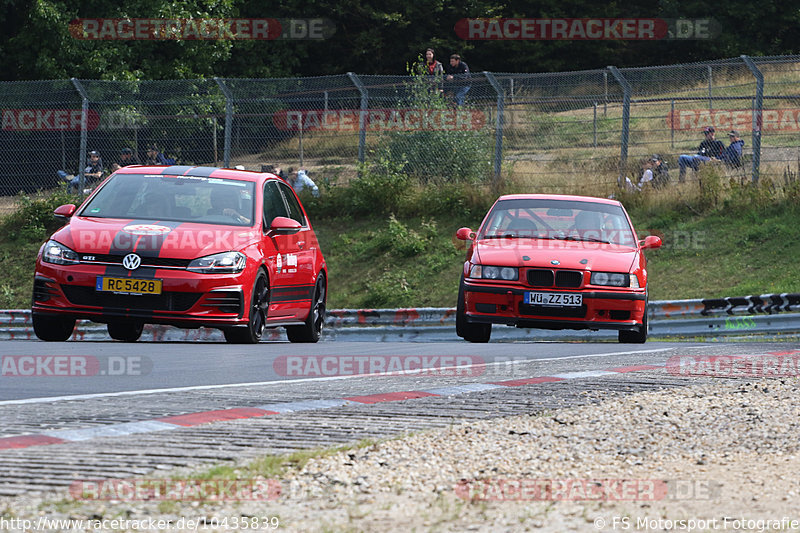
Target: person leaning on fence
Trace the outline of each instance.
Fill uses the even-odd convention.
[[[703,129],[703,133],[705,138],[699,145],[697,154],[693,155],[680,155],[678,160],[679,170],[679,181],[684,182],[685,178],[686,168],[689,167],[696,171],[699,170],[700,163],[716,160],[720,160],[725,149],[725,145],[720,141],[715,139],[715,128],[710,126]]]
[[[732,129],[728,134],[730,142],[730,145],[724,150],[720,159],[728,166],[732,168],[738,168],[742,166],[742,161],[741,161],[743,153],[744,141],[739,136],[738,131]]]
[[[319,197],[319,190],[317,185],[309,178],[304,169],[300,169],[295,173],[290,171],[290,178],[289,183],[298,195],[303,190],[307,188],[310,189],[312,196]]]
[[[102,179],[104,171],[102,159],[99,151],[94,150],[89,152],[89,161],[84,170],[84,184],[88,184],[92,181],[98,181]],[[71,175],[62,170],[58,170],[57,174],[60,180],[67,181],[67,192],[79,191],[80,183],[80,175]]]
[[[444,80],[450,84],[449,88],[454,94],[455,103],[459,106],[464,105],[465,96],[471,88],[468,84],[470,76],[470,71],[466,62],[462,61],[458,54],[452,54],[450,57],[449,66],[445,68],[446,75]]]

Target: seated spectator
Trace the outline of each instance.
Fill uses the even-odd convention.
[[[120,154],[120,158],[118,163],[114,163],[111,168],[111,171],[114,172],[119,169],[131,165],[136,165],[140,164],[138,158],[131,148],[123,148]]]
[[[89,163],[84,170],[84,184],[87,185],[91,182],[96,182],[102,179],[104,171],[104,166],[99,151],[94,150],[89,153]],[[57,173],[60,179],[68,182],[67,187],[67,192],[78,192],[80,187],[80,175],[71,175],[62,170],[58,170]]]
[[[163,154],[159,152],[155,145],[152,145],[147,148],[147,159],[145,162],[146,165],[166,165],[170,164],[166,157]]]
[[[701,163],[716,160],[720,160],[725,149],[724,143],[715,139],[715,128],[710,126],[702,130],[705,138],[700,144],[696,155],[681,155],[678,160],[679,168],[679,181],[684,182],[685,178],[686,168],[690,167],[697,172]]]
[[[741,157],[742,159],[744,142],[739,136],[738,131],[732,129],[728,134],[731,143],[723,152],[720,158],[727,165],[732,168],[738,168],[742,166]]]
[[[303,190],[307,188],[311,190],[311,194],[315,197],[319,197],[319,190],[317,186],[307,175],[305,169],[300,169],[295,173],[291,172],[290,168],[290,178],[289,183],[298,194]]]

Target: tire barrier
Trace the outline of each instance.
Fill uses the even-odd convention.
[[[784,335],[800,333],[800,293],[783,293],[752,296],[648,302],[651,336],[704,338],[720,336]],[[328,311],[323,340],[389,342],[406,341],[417,342],[460,340],[455,333],[455,308],[422,307],[393,309],[340,309]],[[542,330],[495,326],[491,338],[498,340],[616,340],[616,331],[562,330]],[[221,331],[211,328],[184,329],[160,325],[146,325],[141,340],[159,342],[224,341]],[[31,310],[0,310],[0,340],[35,340],[31,322]],[[73,333],[72,340],[109,340],[105,325],[85,320],[79,320]],[[287,341],[283,328],[268,329],[262,339],[272,341]]]

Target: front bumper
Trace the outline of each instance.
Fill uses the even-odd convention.
[[[464,285],[465,311],[468,321],[478,323],[504,324],[524,328],[559,329],[594,329],[637,330],[642,326],[646,309],[646,289],[637,289],[598,290],[594,289],[544,289],[483,283],[475,283],[465,280]],[[581,294],[583,303],[581,307],[560,307],[528,305],[523,303],[524,293],[529,291],[540,292],[575,293]]]
[[[221,274],[209,275],[190,272],[185,270],[141,269],[130,277],[162,280],[162,293],[158,295],[132,295],[95,291],[97,276],[129,277],[123,274],[108,272],[104,267],[89,265],[64,266],[39,263],[35,274],[32,307],[32,312],[37,314],[64,315],[101,322],[123,319],[143,320],[147,323],[176,325],[181,327],[218,326],[232,326],[245,324],[246,294],[249,298],[246,270],[238,274]]]

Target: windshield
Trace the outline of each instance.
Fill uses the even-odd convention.
[[[82,210],[79,214],[85,217],[160,220],[243,226],[250,226],[253,222],[255,183],[250,181],[188,176],[172,176],[141,174],[117,174],[110,179]]]
[[[633,231],[621,206],[602,203],[566,200],[532,199],[512,199],[498,202],[491,211],[477,238],[483,239],[500,238],[528,238],[612,243],[627,246],[636,246],[636,241]]]

